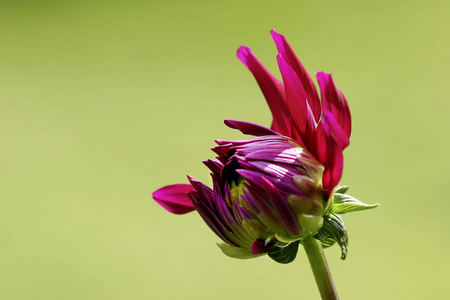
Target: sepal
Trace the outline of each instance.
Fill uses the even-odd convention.
[[[379,205],[378,203],[374,204],[366,204],[362,202],[351,196],[344,193],[334,192],[334,202],[330,209],[330,211],[326,214],[342,214],[355,211],[371,209],[378,207]],[[341,188],[340,187],[337,191],[347,191]]]
[[[269,257],[273,259],[275,261],[279,263],[286,264],[292,262],[296,257],[298,250],[299,245],[299,241],[295,241],[287,244],[283,243],[279,243],[276,245],[274,245],[268,253]]]
[[[328,215],[325,215],[323,225],[319,233],[313,237],[321,241],[323,247],[327,247],[331,246],[336,242],[338,243],[341,249],[341,259],[344,261],[347,255],[348,242],[348,238],[347,231],[342,218],[336,214],[332,214]]]
[[[335,193],[345,194],[348,191],[349,187],[350,186],[341,186],[337,188],[336,189]]]
[[[223,253],[230,257],[240,259],[244,259],[255,258],[261,256],[265,254],[266,253],[257,255],[253,254],[251,249],[233,246],[227,243],[221,243],[216,245],[221,249]]]

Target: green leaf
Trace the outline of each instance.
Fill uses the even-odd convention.
[[[288,244],[280,244],[276,245],[273,247],[271,249],[268,253],[269,257],[276,261],[276,262],[286,264],[292,262],[296,257],[298,250],[299,245],[299,241],[295,241]]]
[[[313,237],[320,240],[323,246],[323,247],[327,247],[332,246],[336,241],[341,248],[341,259],[344,261],[347,255],[348,241],[348,237],[346,229],[344,223],[342,219],[338,214],[333,214],[324,216],[324,222],[322,227],[318,234]]]
[[[379,204],[366,204],[361,202],[355,198],[347,194],[335,193],[334,196],[334,203],[330,210],[327,214],[344,214],[344,213],[375,208],[379,206]]]
[[[340,186],[342,187],[338,187],[335,192],[336,193],[344,194],[348,191],[349,187],[350,186]]]
[[[323,248],[327,248],[333,246],[336,242],[337,241],[331,238],[325,238],[322,240],[321,241]],[[314,236],[317,237],[317,236],[318,235]]]

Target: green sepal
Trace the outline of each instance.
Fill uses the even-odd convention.
[[[349,195],[342,193],[334,192],[334,202],[327,214],[342,214],[355,211],[371,209],[375,208],[379,206],[379,204],[366,204]]]
[[[232,246],[226,243],[221,243],[216,245],[221,249],[223,253],[230,257],[240,259],[246,259],[255,258],[263,255],[265,254],[254,255],[251,250],[252,249],[233,246]]]
[[[341,186],[337,188],[335,192],[336,193],[344,194],[348,191],[349,187],[350,186]]]
[[[337,241],[331,238],[325,238],[322,240],[321,241],[323,248],[327,248],[333,246],[336,242]],[[315,236],[316,240],[317,238],[320,233]]]
[[[324,222],[322,227],[318,234],[313,237],[321,241],[323,247],[327,247],[332,246],[336,242],[338,243],[341,249],[341,259],[344,261],[347,255],[348,242],[348,238],[347,231],[342,218],[336,214],[324,215]]]
[[[272,247],[268,253],[269,257],[279,263],[286,264],[292,262],[296,257],[298,250],[299,245],[299,241],[295,241],[287,244],[281,243],[279,243]]]

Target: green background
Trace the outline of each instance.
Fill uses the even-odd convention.
[[[277,77],[276,50],[269,33],[272,28],[285,35],[310,73],[323,70],[333,74],[336,83],[348,99],[353,119],[351,146],[345,150],[345,167],[341,184],[351,185],[349,193],[367,203],[382,203],[378,209],[344,216],[350,239],[348,259],[341,262],[338,246],[325,250],[341,299],[450,299],[449,274],[450,229],[448,196],[450,157],[450,74],[450,2],[446,1],[144,1],[0,1],[0,299],[319,299],[319,295],[303,250],[292,264],[279,265],[267,257],[243,261],[227,258],[214,243],[220,242],[195,212],[181,217],[168,213],[153,201],[150,193],[163,185],[186,182],[186,173],[209,183],[209,173],[200,161],[212,157],[213,139],[239,139],[243,136],[223,125],[223,119],[244,120],[270,126],[271,116],[264,99],[251,74],[234,55],[239,45],[247,45]]]

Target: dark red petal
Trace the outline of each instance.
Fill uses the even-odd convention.
[[[240,130],[243,134],[253,135],[256,136],[275,135],[279,135],[279,133],[265,127],[253,123],[241,121],[233,120],[225,120],[224,122],[227,126],[231,128]]]
[[[241,61],[253,74],[265,97],[273,116],[273,120],[272,129],[286,136],[290,136],[289,132],[290,128],[287,109],[284,103],[284,90],[283,83],[271,74],[254,55],[249,48],[242,46],[237,50],[237,56]]]
[[[271,34],[274,40],[279,54],[293,69],[297,75],[303,86],[303,88],[307,96],[307,100],[310,106],[317,124],[321,115],[321,105],[319,97],[315,86],[311,78],[302,64],[283,35],[281,35],[272,30]]]
[[[194,191],[196,190],[190,185],[188,184],[176,184],[172,185],[166,186],[155,191],[152,195],[155,201],[167,210],[175,214],[184,214],[195,210],[194,206],[191,200],[186,193]]]
[[[350,112],[347,101],[341,91],[337,89],[335,85],[331,75],[324,72],[317,72],[316,76],[320,87],[323,107],[324,111],[328,111],[332,113],[335,119],[339,125],[349,138],[351,134],[351,117]]]
[[[252,253],[256,255],[268,252],[273,246],[273,243],[268,245],[266,245],[264,240],[259,239],[255,239],[251,246]]]

